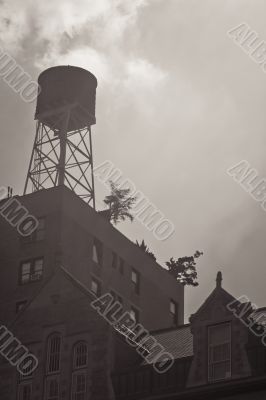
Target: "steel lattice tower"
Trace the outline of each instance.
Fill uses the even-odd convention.
[[[97,81],[95,77],[89,72],[80,68],[67,66],[61,66],[48,69],[39,76],[40,92],[38,98],[35,118],[37,121],[35,138],[25,185],[24,194],[61,185],[67,186],[95,208],[95,197],[94,188],[91,125],[95,124],[95,100]]]

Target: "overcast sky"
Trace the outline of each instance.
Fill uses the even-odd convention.
[[[225,171],[244,158],[258,171],[260,178],[266,177],[266,74],[249,56],[228,37],[227,31],[245,21],[257,33],[261,40],[266,40],[266,2],[262,0],[47,0],[0,0],[0,43],[35,80],[44,68],[59,64],[70,64],[86,68],[96,75],[99,83],[97,94],[97,125],[93,127],[93,141],[95,166],[110,159],[175,225],[176,231],[168,240],[159,242],[140,222],[122,223],[117,227],[134,241],[144,239],[156,255],[159,262],[163,263],[171,257],[192,255],[196,249],[205,252],[199,263],[199,287],[186,290],[186,315],[193,313],[214,287],[217,270],[223,271],[223,286],[235,296],[246,295],[259,306],[266,305],[265,293],[266,269],[266,212]],[[12,185],[16,194],[22,193],[34,136],[34,103],[27,104],[0,79],[1,152],[0,157],[0,185]],[[105,189],[96,181],[97,208],[101,208]]]

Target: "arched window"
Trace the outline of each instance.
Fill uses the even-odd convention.
[[[73,370],[86,367],[88,362],[88,348],[86,343],[84,342],[79,342],[74,346],[73,357]]]
[[[47,373],[55,373],[59,371],[60,369],[60,360],[61,340],[61,335],[57,333],[53,333],[55,334],[50,335],[48,339],[47,348]]]

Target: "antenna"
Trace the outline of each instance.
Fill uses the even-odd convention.
[[[88,203],[95,207],[95,201],[92,146],[91,126],[96,123],[95,114],[95,103],[97,83],[96,77],[88,71],[79,67],[67,66],[57,66],[48,69],[41,73],[38,80],[40,90],[37,100],[35,119],[37,123],[34,143],[24,189],[24,194],[62,185],[67,186]]]

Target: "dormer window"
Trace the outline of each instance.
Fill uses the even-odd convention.
[[[231,323],[225,323],[217,325],[208,327],[208,375],[209,381],[215,381],[229,379],[231,376]]]

